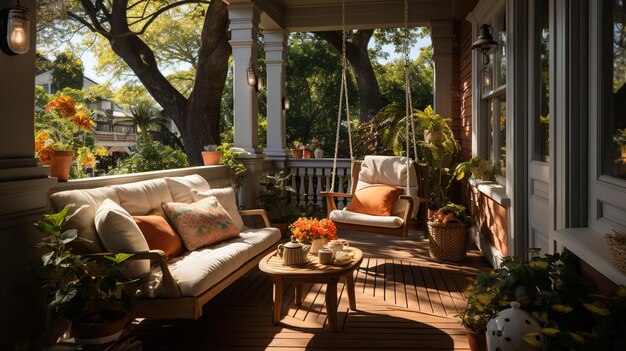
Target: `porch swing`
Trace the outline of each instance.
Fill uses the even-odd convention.
[[[405,63],[405,114],[406,153],[405,157],[391,156],[367,155],[363,161],[354,161],[347,84],[347,74],[345,12],[345,2],[342,0],[342,68],[339,107],[337,121],[336,138],[330,191],[321,193],[326,199],[328,218],[334,221],[339,230],[361,231],[404,236],[408,236],[408,228],[413,218],[417,218],[417,225],[425,229],[428,198],[428,164],[416,164],[409,156],[412,142],[413,154],[417,156],[413,110],[410,85],[409,62],[408,1],[404,0],[404,23],[405,39],[403,44]],[[335,192],[335,185],[340,131],[344,101],[350,154],[352,184],[350,193]],[[339,198],[347,198],[353,201],[343,210],[337,209],[335,201]]]

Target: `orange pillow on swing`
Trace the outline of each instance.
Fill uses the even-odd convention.
[[[384,185],[374,185],[359,189],[353,194],[352,201],[347,207],[346,210],[359,213],[378,216],[390,216],[392,208],[403,190],[392,186]]]

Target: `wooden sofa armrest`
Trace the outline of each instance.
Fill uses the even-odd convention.
[[[167,264],[168,257],[163,250],[150,250],[149,251],[139,252],[129,252],[127,253],[134,255],[128,258],[128,260],[139,260],[146,259],[158,263],[162,273],[162,290],[161,294],[165,297],[181,297],[181,293],[177,283],[173,278]],[[85,254],[84,257],[96,260],[103,259],[104,256],[115,256],[116,253],[108,252],[102,252],[100,253]]]
[[[261,216],[264,222],[266,228],[271,227],[271,224],[267,215],[267,212],[263,209],[252,209],[250,210],[241,210],[239,211],[240,215],[245,216]]]

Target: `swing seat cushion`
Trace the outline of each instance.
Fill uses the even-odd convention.
[[[357,212],[363,214],[378,216],[390,216],[395,203],[403,190],[395,187],[382,184],[373,184],[375,185],[366,186],[361,188],[356,191],[349,206],[347,208],[348,211]]]
[[[335,222],[340,223],[370,226],[385,228],[400,228],[404,223],[403,218],[396,216],[381,216],[371,215],[345,210],[333,210],[328,218]]]

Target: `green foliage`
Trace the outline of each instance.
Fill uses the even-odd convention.
[[[185,153],[180,150],[173,149],[172,147],[165,145],[158,141],[148,138],[140,137],[136,145],[130,147],[133,154],[121,160],[116,168],[109,173],[114,174],[122,174],[143,172],[188,167],[189,165]]]
[[[83,89],[84,72],[83,62],[75,56],[71,51],[65,51],[58,54],[53,64],[52,81],[56,86],[58,90],[62,90],[66,88]]]
[[[529,260],[517,257],[505,257],[500,267],[488,273],[482,273],[473,278],[464,293],[467,299],[467,307],[460,315],[465,326],[475,331],[484,332],[488,321],[498,312],[509,307],[511,301],[518,301],[522,308],[533,315],[540,323],[545,337],[545,345],[538,345],[532,334],[525,338],[531,345],[548,350],[623,350],[626,345],[626,336],[622,334],[626,327],[626,287],[620,285],[614,295],[609,297],[598,293],[593,289],[592,284],[581,276],[579,259],[566,250],[561,254],[535,256]],[[531,249],[531,253],[538,254],[539,249]]]
[[[221,159],[220,160],[220,164],[228,166],[233,172],[235,177],[235,185],[237,188],[242,185],[243,178],[247,170],[247,169],[243,163],[236,158],[239,152],[233,151],[233,145],[228,143],[224,143],[216,148],[218,151],[222,151]]]
[[[89,261],[81,256],[73,253],[71,245],[78,237],[76,229],[63,229],[64,225],[84,207],[79,208],[70,215],[69,211],[73,205],[68,205],[59,212],[45,215],[34,224],[44,235],[37,247],[44,248],[45,252],[42,256],[41,276],[45,279],[50,297],[50,309],[49,320],[61,314],[70,319],[75,318],[91,302],[97,310],[108,308],[108,303],[114,299],[114,291],[122,279],[121,274],[124,268],[124,263],[132,254],[119,253],[111,257],[105,256],[106,263],[100,273],[91,275]]]
[[[458,163],[455,168],[454,173],[454,179],[461,180],[465,177],[467,173],[471,173],[474,178],[478,180],[489,181],[493,181],[494,171],[494,166],[489,160],[485,160],[477,156],[467,161]]]
[[[260,194],[258,199],[262,208],[266,210],[270,219],[274,223],[289,223],[296,219],[300,214],[292,200],[296,192],[289,184],[291,176],[282,171],[273,175],[268,175],[269,183],[265,184],[265,189]]]

